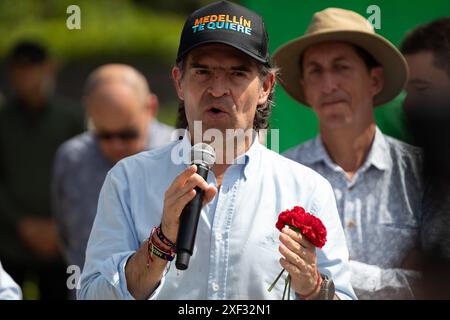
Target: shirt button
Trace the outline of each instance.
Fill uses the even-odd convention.
[[[220,287],[215,281],[214,283],[213,281],[212,286],[213,291],[217,291],[221,288]]]
[[[219,232],[217,232],[216,235],[216,239],[220,241],[223,239],[222,234]]]
[[[349,220],[347,223],[347,227],[348,229],[355,228],[356,226],[356,224],[353,220]]]

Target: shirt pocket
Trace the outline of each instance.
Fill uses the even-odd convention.
[[[418,239],[418,228],[417,224],[409,223],[402,224],[391,221],[381,221],[378,226],[378,240],[379,238],[377,254],[375,254],[379,265],[386,268],[399,268],[410,251],[416,246]]]

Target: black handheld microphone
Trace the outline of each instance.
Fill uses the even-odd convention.
[[[192,256],[197,230],[198,223],[202,206],[204,191],[198,187],[195,187],[196,195],[185,207],[182,212],[180,219],[180,225],[176,245],[176,251],[177,255],[176,260],[176,267],[180,270],[185,270],[188,268],[190,257]],[[214,149],[209,145],[205,143],[196,143],[191,150],[191,154],[192,164],[197,165],[197,173],[206,180],[210,169],[214,163],[216,158]]]

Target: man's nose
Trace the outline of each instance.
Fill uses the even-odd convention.
[[[110,150],[120,151],[125,150],[127,147],[127,143],[118,137],[112,137],[108,142]]]
[[[221,97],[225,95],[229,95],[230,91],[229,84],[226,72],[218,70],[216,70],[213,75],[210,81],[210,83],[208,89],[208,93],[212,95],[214,97]]]
[[[331,72],[324,72],[321,83],[321,91],[326,94],[331,93],[337,89],[338,87],[338,80],[335,75]]]

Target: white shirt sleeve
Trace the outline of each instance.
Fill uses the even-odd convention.
[[[125,265],[129,258],[139,247],[139,242],[134,228],[128,203],[129,191],[123,168],[119,164],[108,173],[100,194],[97,212],[86,250],[86,260],[80,280],[80,288],[77,293],[77,299],[134,299],[127,287],[125,272]]]
[[[1,262],[0,263],[0,300],[21,300],[22,298],[22,293],[20,288],[16,283],[10,276],[3,268]]]

